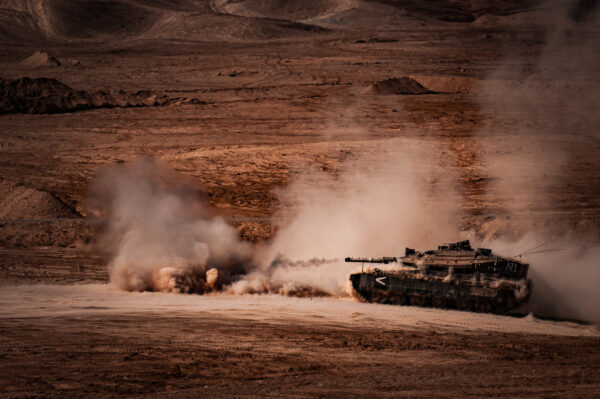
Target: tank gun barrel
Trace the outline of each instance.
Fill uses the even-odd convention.
[[[395,257],[390,257],[368,258],[358,258],[346,257],[345,262],[369,263],[378,263],[382,264],[395,263],[399,260]]]

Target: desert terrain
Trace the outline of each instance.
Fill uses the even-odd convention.
[[[599,49],[600,15],[596,1],[447,1],[329,0],[325,1],[123,0],[0,0],[0,397],[79,397],[83,396],[208,397],[596,397],[600,395],[600,294],[600,186]],[[530,302],[508,316],[440,309],[360,303],[347,292],[348,274],[358,269],[341,261],[346,256],[402,256],[406,247],[424,250],[462,239],[529,263],[534,288]]]

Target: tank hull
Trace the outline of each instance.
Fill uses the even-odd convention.
[[[355,291],[364,301],[387,304],[429,306],[440,308],[452,308],[469,311],[497,313],[506,313],[516,308],[528,300],[531,292],[531,282],[527,280],[516,281],[492,279],[493,280],[457,278],[426,275],[411,271],[384,271],[376,269],[350,275],[350,280]]]

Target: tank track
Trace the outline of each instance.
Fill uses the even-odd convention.
[[[446,283],[441,284],[447,288],[444,292],[432,290],[419,290],[412,288],[405,288],[395,287],[391,290],[378,288],[373,286],[362,289],[353,282],[353,288],[358,297],[366,302],[397,305],[406,305],[447,309],[454,309],[484,313],[506,314],[517,307],[528,299],[517,300],[512,289],[495,289],[494,295],[486,296],[470,295],[460,288],[460,282]],[[485,286],[475,288],[485,290]]]
[[[419,294],[399,294],[389,295],[375,292],[371,295],[361,293],[357,291],[357,295],[363,300],[367,302],[394,305],[429,307],[444,309],[456,309],[464,311],[473,311],[485,313],[505,314],[516,307],[511,304],[515,300],[509,297],[503,298],[499,303],[495,301],[479,298],[466,298],[462,297],[454,298],[448,298],[441,296],[435,296]]]

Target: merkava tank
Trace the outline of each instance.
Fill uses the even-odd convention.
[[[453,308],[483,312],[506,313],[529,300],[532,285],[527,276],[529,265],[513,258],[504,258],[493,254],[490,249],[480,248],[473,250],[468,240],[439,246],[437,250],[421,252],[406,247],[405,257],[359,258],[346,258],[345,262],[354,262],[387,265],[383,271],[378,268],[368,269],[350,275],[350,281],[355,292],[366,301],[388,304],[431,306],[439,308]]]

